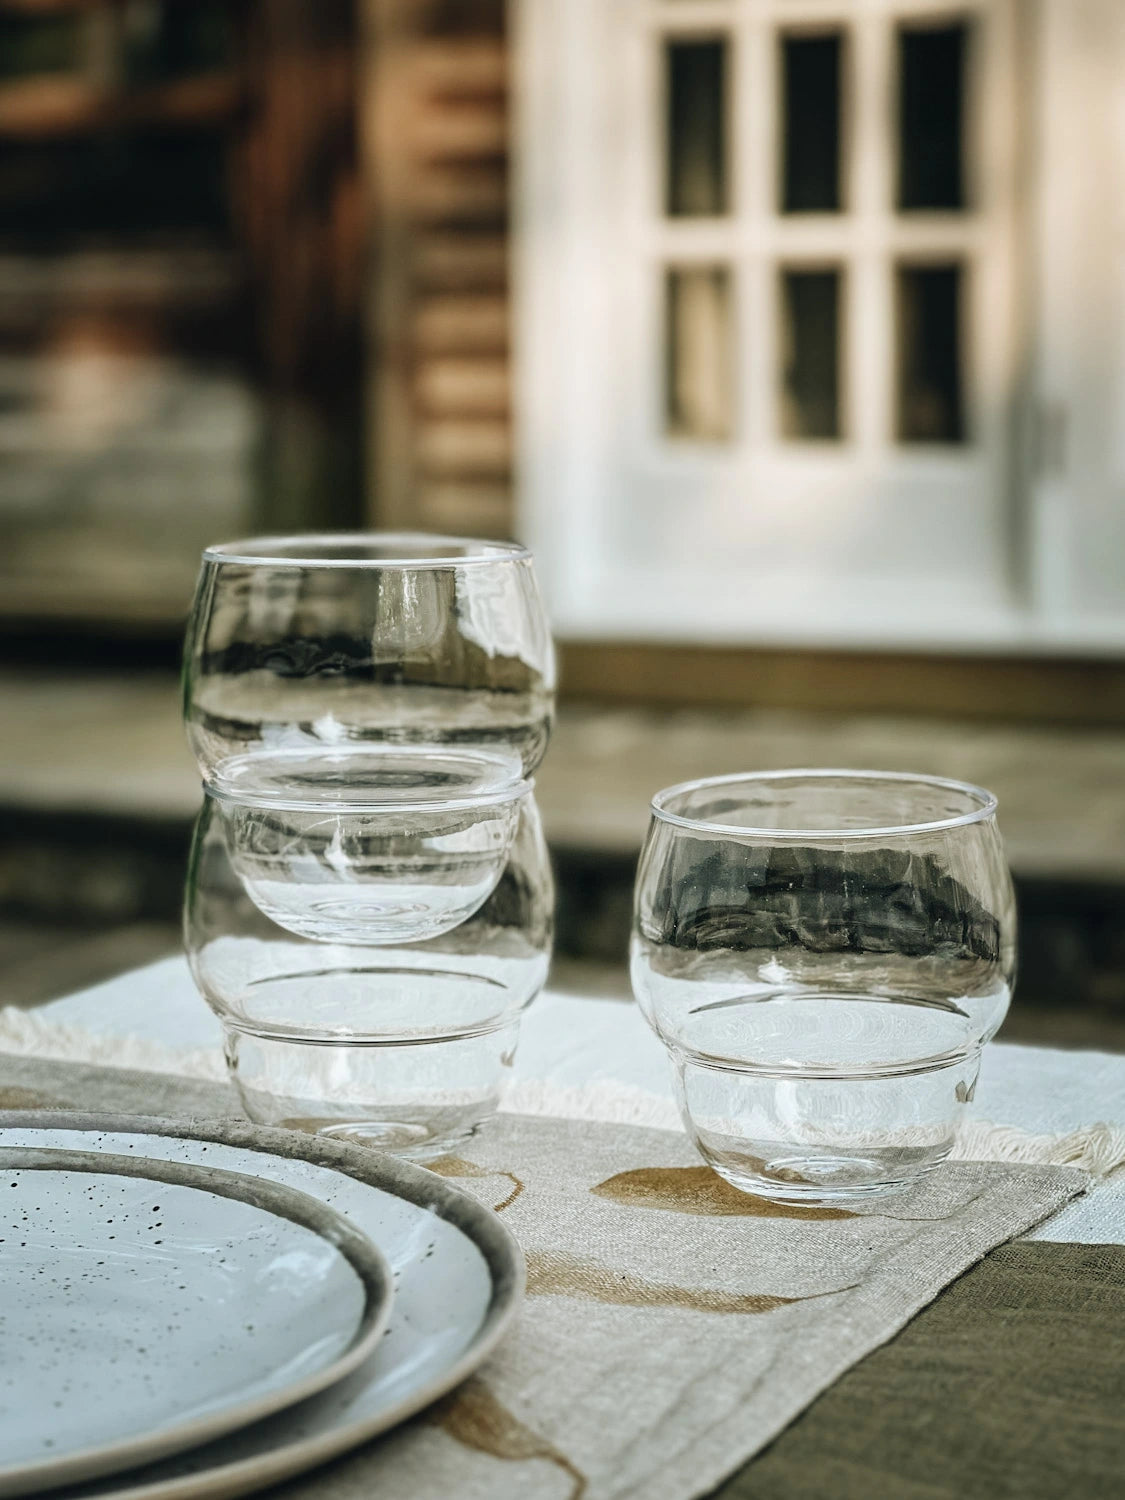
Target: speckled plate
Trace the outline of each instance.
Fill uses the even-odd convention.
[[[518,1244],[497,1216],[460,1189],[422,1168],[345,1142],[238,1122],[178,1123],[125,1116],[86,1116],[46,1112],[0,1113],[0,1144],[129,1153],[253,1174],[307,1193],[342,1213],[379,1246],[393,1269],[395,1293],[389,1326],[374,1355],[342,1383],[278,1416],[143,1470],[67,1491],[67,1500],[226,1500],[275,1484],[336,1457],[396,1425],[457,1385],[490,1354],[513,1320],[523,1295],[524,1267]]]
[[[328,1206],[291,1187],[207,1166],[104,1152],[0,1146],[0,1496],[23,1495],[137,1466],[224,1435],[312,1396],[351,1373],[371,1355],[387,1323],[392,1295],[389,1267],[366,1236]]]

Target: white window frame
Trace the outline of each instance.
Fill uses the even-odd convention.
[[[1106,17],[1119,0],[785,0],[517,0],[514,14],[517,142],[516,322],[521,524],[537,553],[562,636],[977,649],[1125,650],[1125,521],[1115,523],[1112,505],[1125,502],[1125,444],[1118,436],[1112,464],[1070,463],[1042,439],[1054,407],[1073,412],[1092,373],[1077,369],[1066,314],[1083,279],[1093,199],[1075,224],[1073,172],[1060,161],[1058,134],[1082,132],[1072,113],[1088,85],[1075,74],[1076,33],[1089,52],[1078,8],[1104,21],[1100,124],[1120,105],[1125,29]],[[892,210],[894,142],[889,21],[974,16],[972,97],[979,107],[967,126],[970,211],[900,215]],[[894,443],[889,259],[964,258],[972,330],[964,339],[968,444],[923,446]],[[730,448],[662,435],[661,268],[670,261],[732,264],[740,359],[738,435]],[[660,37],[670,32],[733,36],[732,214],[724,220],[664,220],[658,115]],[[776,32],[843,25],[845,42],[845,212],[778,216],[775,175],[759,169],[765,155],[776,161]],[[843,439],[802,442],[778,438],[777,263],[843,266]],[[874,482],[919,512],[868,576],[847,557],[848,539]],[[1125,241],[1120,201],[1103,207],[1117,217],[1099,299],[1120,350],[1125,341]],[[1084,505],[1101,516],[1102,554],[1082,549]],[[1125,127],[1100,148],[1103,169],[1125,163]],[[746,521],[751,496],[777,497],[773,511]],[[1117,406],[1125,412],[1125,358],[1118,358]],[[1084,577],[1102,568],[1100,595],[1088,597]],[[1121,539],[1122,560],[1106,564],[1104,547]],[[844,541],[817,546],[834,523]],[[1073,221],[1055,222],[1064,202]]]

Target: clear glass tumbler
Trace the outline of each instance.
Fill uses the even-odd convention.
[[[1006,1015],[1015,974],[1015,901],[990,792],[950,780],[896,773],[799,770],[727,776],[681,784],[658,793],[638,871],[631,962],[633,989],[646,1018],[671,1053],[684,1124],[705,1159],[735,1187],[780,1201],[799,1203],[863,1197],[906,1186],[948,1156],[963,1107],[973,1096],[982,1049]]]
[[[522,1012],[545,983],[550,953],[553,894],[548,858],[530,782],[511,776],[510,763],[478,752],[381,747],[335,756],[286,750],[233,759],[209,782],[193,842],[185,902],[185,946],[196,983],[223,1026],[228,1070],[251,1120],[335,1134],[421,1158],[440,1154],[468,1136],[496,1107],[514,1058]]]
[[[484,747],[508,754],[530,775],[543,757],[552,725],[555,667],[552,643],[529,551],[514,543],[414,534],[370,533],[257,538],[206,549],[185,641],[183,700],[189,742],[205,777],[230,758],[276,749],[336,749],[381,743]]]

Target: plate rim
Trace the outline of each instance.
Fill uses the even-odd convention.
[[[223,1144],[296,1159],[333,1170],[437,1214],[465,1234],[483,1255],[492,1285],[492,1294],[483,1320],[468,1348],[446,1369],[375,1416],[347,1424],[285,1446],[196,1473],[103,1492],[98,1500],[230,1500],[311,1470],[396,1427],[454,1389],[486,1360],[508,1331],[522,1304],[526,1278],[524,1255],[514,1235],[497,1215],[463,1190],[420,1165],[341,1140],[234,1119],[180,1120],[126,1113],[25,1109],[0,1111],[0,1132],[8,1128],[39,1128],[159,1136]]]
[[[121,1177],[179,1187],[249,1205],[263,1214],[298,1225],[330,1244],[352,1269],[363,1289],[364,1305],[345,1350],[319,1368],[272,1390],[164,1427],[46,1458],[0,1467],[0,1496],[38,1493],[69,1483],[84,1483],[126,1471],[211,1442],[278,1413],[341,1382],[372,1355],[390,1319],[394,1298],[393,1278],[385,1256],[372,1240],[338,1210],[298,1188],[241,1172],[154,1157],[62,1147],[6,1145],[0,1137],[0,1171],[68,1172]]]

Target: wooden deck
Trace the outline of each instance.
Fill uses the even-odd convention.
[[[538,778],[538,794],[550,841],[557,848],[636,857],[647,823],[648,798],[659,788],[695,776],[746,770],[809,765],[913,770],[986,784],[1001,798],[1001,824],[1014,870],[1023,877],[1125,883],[1125,730],[776,710],[619,709],[564,703],[548,756]],[[0,712],[6,731],[0,767],[0,807],[159,821],[191,818],[198,804],[198,777],[181,735],[177,681],[165,673],[77,674],[9,670],[0,673]]]

